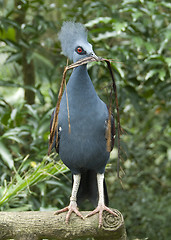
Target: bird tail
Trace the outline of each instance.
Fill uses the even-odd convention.
[[[79,206],[80,204],[80,203],[87,199],[91,201],[94,206],[97,206],[98,202],[98,194],[97,177],[97,173],[93,170],[88,170],[81,173],[81,179],[79,188],[77,196],[77,202]],[[105,181],[105,178],[104,180],[104,192],[105,204],[107,207],[109,203],[107,189]]]

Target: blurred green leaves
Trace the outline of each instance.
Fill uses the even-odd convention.
[[[14,165],[14,163],[10,152],[7,147],[3,144],[4,143],[0,141],[0,154],[3,160],[7,166],[11,169],[13,169]]]
[[[42,160],[42,162],[37,165],[35,162],[31,162],[32,168],[33,169],[28,169],[26,173],[22,176],[20,175],[22,171],[21,171],[25,162],[28,158],[28,155],[23,161],[22,165],[20,166],[18,171],[16,173],[15,171],[15,176],[9,184],[8,186],[1,186],[0,189],[0,207],[6,203],[7,201],[9,205],[12,198],[13,201],[15,197],[25,191],[30,191],[30,187],[35,184],[39,184],[38,183],[49,179],[54,177],[55,179],[55,175],[63,174],[67,172],[68,170],[61,162],[55,163],[50,158],[46,157]]]

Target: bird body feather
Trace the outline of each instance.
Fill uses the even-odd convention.
[[[71,76],[67,85],[67,91],[69,106],[71,128],[71,132],[69,134],[68,124],[67,105],[66,96],[66,92],[64,92],[61,102],[60,106],[59,117],[59,125],[62,130],[60,134],[59,154],[64,163],[69,167],[73,174],[79,173],[85,169],[94,170],[97,172],[102,173],[109,158],[109,154],[106,150],[105,127],[105,121],[108,117],[108,111],[106,106],[98,96],[96,93],[93,85],[87,71],[86,65],[75,68]]]

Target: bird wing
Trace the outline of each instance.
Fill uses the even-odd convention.
[[[115,123],[113,115],[111,115],[111,146],[110,150],[111,152],[114,146],[115,134],[116,136],[115,129]],[[60,134],[61,130],[62,130],[60,126],[58,124],[58,136],[57,147],[56,144],[56,135],[57,135],[55,131],[55,135],[53,143],[52,148],[53,149],[55,147],[57,153],[59,153],[59,148],[60,138]],[[51,117],[50,126],[50,133],[51,131],[52,125],[54,117],[55,111],[56,110],[54,110]],[[105,129],[106,133],[108,129],[107,124],[108,126],[108,119],[106,119],[105,124]],[[108,111],[109,113],[109,108]],[[106,135],[107,137],[107,134]]]

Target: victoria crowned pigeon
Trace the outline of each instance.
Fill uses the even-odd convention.
[[[106,144],[106,136],[107,124],[109,116],[109,112],[105,103],[98,97],[88,73],[86,64],[76,67],[73,71],[67,84],[67,93],[69,108],[71,130],[69,133],[68,117],[66,91],[65,89],[61,100],[58,118],[58,146],[56,146],[56,150],[59,154],[62,161],[71,171],[73,175],[73,184],[71,197],[69,206],[55,212],[57,214],[67,211],[66,222],[69,222],[71,213],[73,212],[83,219],[83,215],[79,211],[77,205],[81,201],[87,198],[97,207],[90,213],[86,217],[99,213],[99,226],[102,226],[102,214],[104,210],[114,215],[117,215],[111,209],[107,207],[108,203],[108,198],[104,175],[105,168],[110,156],[110,152],[107,151]],[[97,58],[92,48],[92,46],[87,40],[87,32],[81,23],[69,22],[65,22],[63,25],[59,34],[59,39],[61,43],[63,54],[74,62],[86,57],[90,56]],[[51,126],[54,116],[54,111],[51,120]],[[114,132],[110,135],[114,138]]]

